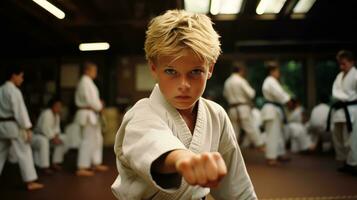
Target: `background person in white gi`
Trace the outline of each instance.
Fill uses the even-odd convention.
[[[280,75],[280,70],[278,64],[274,62],[270,62],[267,66],[269,73],[268,77],[264,80],[262,88],[263,95],[266,101],[262,109],[262,117],[267,138],[266,141],[266,158],[269,165],[274,165],[279,164],[278,160],[282,161],[286,161],[290,159],[286,156],[285,141],[283,131],[284,120],[286,120],[286,117],[283,106],[290,101],[290,97],[288,93],[284,91],[279,81]]]
[[[50,166],[50,145],[54,145],[54,149],[52,161],[52,168],[57,170],[62,169],[60,165],[63,161],[64,154],[66,150],[66,138],[64,134],[61,134],[60,121],[60,115],[62,104],[60,98],[52,98],[48,104],[48,108],[42,111],[39,117],[36,125],[34,130],[34,134],[32,144],[34,154],[34,158],[35,164],[41,168],[46,169],[45,172],[50,173],[53,171],[48,171]]]
[[[322,152],[326,152],[328,151],[332,148],[331,133],[330,131],[326,131],[326,124],[330,107],[327,103],[329,102],[328,97],[325,97],[326,95],[319,97],[319,101],[318,105],[314,106],[311,112],[309,121],[307,122],[306,126],[312,142],[316,147],[321,147]]]
[[[18,88],[23,82],[24,71],[21,67],[15,66],[10,67],[7,75],[8,81],[0,87],[0,175],[2,171],[11,146],[18,161],[23,181],[26,182],[26,186],[28,190],[34,190],[43,188],[42,184],[36,182],[37,176],[34,165],[32,152],[30,144],[32,136],[31,126],[32,126],[23,98],[21,91]]]
[[[116,135],[115,150],[119,175],[112,187],[114,193],[117,198],[134,200],[145,199],[175,200],[184,199],[200,200],[210,192],[215,199],[257,199],[236,140],[234,130],[224,109],[217,104],[201,97],[204,91],[207,80],[211,77],[214,65],[220,53],[219,35],[213,29],[211,20],[203,14],[194,14],[181,10],[171,10],[151,20],[146,35],[145,50],[152,74],[158,83],[154,88],[149,98],[138,101],[125,115],[120,128]]]
[[[246,135],[253,143],[259,150],[264,151],[264,144],[262,139],[260,130],[255,125],[253,120],[252,113],[253,100],[255,96],[255,91],[249,84],[245,78],[246,71],[245,67],[241,66],[234,66],[231,74],[226,80],[224,84],[224,89],[223,94],[227,101],[229,105],[229,109],[228,113],[232,123],[235,130],[238,141],[240,137],[240,129],[243,129]]]
[[[355,65],[353,52],[342,50],[338,52],[336,57],[340,67],[341,72],[337,76],[334,82],[332,90],[332,95],[338,102],[341,106],[335,109],[332,115],[334,125],[334,129],[332,137],[337,160],[345,163],[341,168],[337,169],[342,172],[345,172],[357,175],[356,166],[357,168],[357,71],[354,65]],[[344,112],[344,107],[346,108],[346,112]],[[332,105],[332,109],[334,109],[334,105]],[[348,128],[349,122],[351,126]]]
[[[311,152],[315,150],[315,146],[312,142],[311,136],[308,134],[307,129],[305,125],[306,119],[305,110],[298,100],[294,99],[291,99],[291,103],[289,104],[288,105],[289,112],[288,117],[288,121],[287,128],[283,131],[286,131],[285,135],[286,139],[290,141],[290,151],[294,153],[307,153]]]
[[[260,130],[261,134],[260,136],[264,143],[265,144],[266,139],[266,135],[264,131],[263,133],[263,123],[261,115],[261,111],[256,107],[253,107],[251,113],[252,111],[252,120],[254,124],[255,127]],[[243,148],[247,148],[252,146],[253,144],[251,140],[247,137],[244,137],[244,138],[240,145],[241,149]],[[265,151],[265,148],[264,149]]]
[[[78,169],[76,173],[79,176],[93,176],[94,172],[89,169],[93,164],[94,169],[100,171],[106,171],[109,167],[102,165],[103,141],[103,137],[101,131],[101,125],[99,119],[99,113],[103,108],[99,95],[98,89],[93,81],[97,76],[97,67],[95,63],[91,62],[84,62],[83,67],[83,71],[84,73],[79,82],[76,89],[75,96],[75,103],[78,109],[76,113],[74,121],[81,126],[82,140],[79,148],[77,165]]]

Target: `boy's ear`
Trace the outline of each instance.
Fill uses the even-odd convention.
[[[209,66],[208,75],[207,79],[210,79],[212,76],[214,68],[214,63]]]
[[[150,71],[155,81],[157,80],[157,67],[154,62],[150,60],[149,63]]]

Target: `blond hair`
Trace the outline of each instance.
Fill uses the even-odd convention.
[[[147,60],[155,62],[158,56],[174,56],[176,59],[182,56],[186,50],[190,50],[194,53],[207,64],[214,64],[221,52],[219,37],[220,37],[214,29],[213,30],[212,22],[207,15],[190,13],[183,10],[169,10],[162,15],[155,17],[149,24],[148,29],[146,32],[145,51]]]

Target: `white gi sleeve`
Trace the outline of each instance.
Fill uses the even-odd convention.
[[[101,110],[102,108],[102,104],[99,98],[99,92],[97,88],[92,79],[86,76],[83,76],[79,83],[75,96],[76,105],[80,107],[86,107],[88,106],[92,108],[97,111]]]
[[[283,104],[287,103],[290,99],[290,95],[285,92],[282,87],[276,79],[274,82],[271,82],[270,89],[271,94],[273,95],[275,100],[282,104]]]
[[[83,88],[84,100],[85,98],[87,102],[90,107],[97,111],[100,111],[102,108],[102,104],[99,98],[99,94],[98,90],[95,85],[93,81],[88,82],[88,84],[84,85],[83,84],[82,90]]]
[[[347,101],[349,99],[349,95],[346,93],[344,91],[341,84],[341,79],[342,73],[340,73],[336,78],[333,84],[332,94],[335,99],[342,101]]]
[[[250,99],[253,99],[255,96],[255,90],[250,86],[246,80],[243,80],[242,83],[242,87],[244,91]]]
[[[178,189],[181,183],[181,177],[178,173],[174,179],[171,174],[169,176],[175,180],[178,180],[174,183],[167,183],[161,180],[169,177],[167,177],[153,173],[152,174],[151,167],[154,161],[164,154],[177,149],[186,149],[180,140],[174,136],[172,132],[167,125],[160,119],[154,117],[153,119],[130,121],[125,128],[125,135],[123,139],[122,150],[123,148],[123,155],[133,170],[146,181],[154,185],[159,189],[168,192],[173,192]]]
[[[56,133],[53,131],[55,131],[53,126],[55,118],[53,117],[55,116],[51,116],[52,114],[50,110],[48,110],[43,113],[42,120],[40,125],[41,131],[40,129],[41,134],[45,135],[48,139],[52,139]]]
[[[31,128],[32,126],[28,113],[27,109],[24,102],[23,97],[20,91],[18,90],[17,90],[11,95],[12,109],[13,107],[14,117],[18,124],[21,128],[26,129]]]

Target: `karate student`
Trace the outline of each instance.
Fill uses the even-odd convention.
[[[338,169],[339,171],[357,175],[357,100],[357,72],[355,65],[354,56],[352,52],[344,50],[342,50],[337,53],[336,57],[340,67],[341,72],[337,76],[333,84],[332,93],[333,98],[338,101],[330,107],[334,111],[332,114],[332,121],[334,124],[334,128],[332,137],[337,160],[344,163],[342,167]]]
[[[286,135],[287,139],[290,140],[291,148],[290,147],[291,152],[296,153],[300,152],[303,153],[308,153],[314,150],[315,150],[315,146],[312,142],[311,136],[308,134],[307,129],[304,123],[305,123],[306,120],[304,108],[301,105],[296,99],[292,99],[290,104],[288,104],[288,108],[290,111],[288,118],[287,131],[288,132]]]
[[[82,140],[79,148],[78,155],[77,170],[76,174],[79,176],[92,176],[95,174],[91,169],[91,167],[98,171],[106,171],[109,167],[102,165],[103,137],[101,131],[101,126],[99,118],[99,114],[102,110],[103,106],[100,99],[98,89],[93,81],[97,76],[97,67],[95,63],[89,62],[84,62],[83,67],[83,75],[80,80],[77,86],[75,94],[75,103],[78,109],[75,115],[74,121],[81,126]]]
[[[31,129],[32,125],[24,102],[22,94],[19,88],[23,82],[24,78],[24,72],[22,68],[17,66],[13,66],[9,68],[9,72],[7,75],[8,81],[0,87],[0,175],[2,171],[10,148],[12,148],[19,165],[22,178],[26,185],[27,190],[35,190],[43,188],[44,185],[36,182],[37,178],[37,174],[35,170],[30,142],[32,137],[32,133]]]
[[[81,138],[81,126],[74,122],[71,123],[65,126],[64,131],[64,135],[66,136],[66,140],[67,144],[66,145],[68,149],[79,149],[79,148],[81,144],[82,139]]]
[[[320,97],[320,100],[318,105],[314,106],[311,112],[309,121],[308,121],[306,125],[308,132],[311,136],[312,142],[316,147],[319,144],[323,145],[322,146],[322,151],[328,151],[331,146],[331,133],[330,131],[326,131],[326,124],[330,107],[327,103],[328,103],[328,98],[323,96],[324,97]]]
[[[232,73],[226,80],[224,84],[224,89],[223,94],[229,104],[229,109],[228,113],[231,120],[233,126],[235,130],[237,139],[239,140],[240,132],[240,128],[243,129],[246,135],[253,144],[259,149],[263,151],[264,149],[264,144],[261,135],[260,129],[256,127],[253,120],[252,111],[252,101],[255,96],[255,90],[250,86],[248,82],[245,78],[246,71],[245,67],[241,66],[242,67],[234,66]]]
[[[252,116],[253,122],[255,127],[260,130],[261,133],[260,136],[263,142],[264,144],[266,140],[266,135],[264,131],[263,133],[263,124],[261,115],[261,111],[256,107],[253,107],[251,113],[252,111]],[[244,137],[240,145],[241,148],[247,148],[252,146],[253,144],[249,137]]]
[[[215,63],[220,53],[219,35],[213,29],[211,20],[203,14],[195,14],[180,10],[170,10],[151,21],[146,33],[145,50],[147,59],[153,76],[158,83],[154,88],[150,96],[137,102],[126,114],[116,136],[115,149],[119,174],[111,189],[117,198],[137,200],[142,199],[201,199],[210,193],[215,199],[257,199],[256,195],[246,169],[235,135],[234,130],[224,109],[214,102],[201,97],[204,91],[207,79],[211,77]]]
[[[289,160],[286,154],[284,134],[283,131],[283,127],[287,120],[284,108],[284,105],[290,101],[290,97],[288,93],[284,91],[279,81],[280,75],[280,71],[278,65],[274,62],[270,62],[267,67],[269,74],[263,83],[262,88],[263,95],[266,101],[262,109],[262,117],[266,134],[266,151],[265,156],[269,165],[275,165],[279,164],[279,161],[285,161]]]
[[[36,125],[34,130],[34,134],[32,144],[33,149],[34,153],[34,160],[36,165],[43,169],[45,173],[49,173],[53,172],[49,169],[50,165],[50,145],[54,146],[54,149],[52,163],[52,168],[59,170],[62,168],[61,165],[62,164],[64,155],[67,149],[66,144],[66,136],[63,134],[61,134],[60,121],[60,114],[62,106],[61,100],[58,98],[54,98],[49,101],[48,108],[42,111],[39,117]]]

